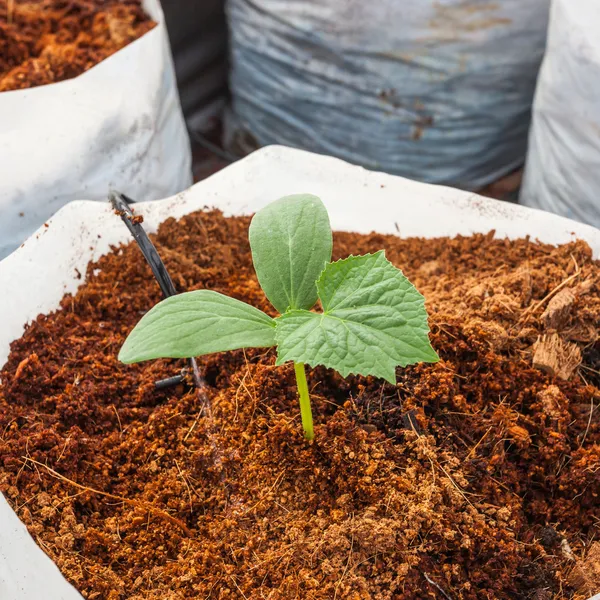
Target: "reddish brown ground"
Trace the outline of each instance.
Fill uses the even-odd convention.
[[[33,87],[69,79],[82,73],[149,31],[155,24],[142,10],[140,0],[0,0],[0,92]]]
[[[583,242],[555,248],[525,240],[510,242],[483,235],[426,241],[379,235],[335,234],[335,257],[383,249],[426,295],[431,316],[432,341],[442,361],[399,370],[397,386],[357,376],[345,380],[321,367],[310,373],[317,438],[311,445],[303,440],[292,368],[274,366],[274,351],[239,351],[200,359],[213,417],[201,416],[197,395],[184,386],[156,393],[152,382],[177,373],[184,361],[156,361],[134,366],[119,365],[116,356],[122,341],[141,315],[160,299],[159,290],[135,245],[120,248],[89,267],[87,283],[54,314],[39,317],[14,346],[0,377],[0,488],[37,541],[87,599],[136,599],[405,600],[422,598],[511,599],[586,598],[599,590],[600,452],[600,349],[596,341],[600,312],[600,269]],[[154,238],[179,290],[212,288],[270,310],[254,276],[247,240],[248,218],[224,219],[217,211],[166,222]],[[576,298],[558,331],[563,341],[572,341],[584,352],[581,367],[565,382],[532,368],[532,344],[548,326],[540,316],[560,284]],[[57,478],[57,473],[83,486],[114,495],[110,498]]]

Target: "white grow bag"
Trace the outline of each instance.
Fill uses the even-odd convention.
[[[596,0],[553,0],[546,52],[536,89],[527,160],[520,200],[525,205],[546,210],[600,227],[600,2]]]
[[[191,155],[189,142],[181,110],[163,12],[159,0],[143,0],[144,9],[158,24],[152,30],[76,78],[35,88],[0,93],[0,259],[8,254],[67,202],[78,199],[103,200],[112,185],[134,198],[153,200],[179,192],[191,184]]]
[[[346,231],[396,233],[396,223],[401,235],[429,237],[486,232],[494,228],[498,237],[518,238],[528,235],[547,243],[566,243],[578,237],[589,242],[595,256],[600,256],[600,230],[555,215],[488,199],[467,192],[416,182],[350,165],[340,160],[282,147],[273,146],[262,149],[180,194],[165,200],[136,205],[136,213],[144,215],[144,227],[155,232],[159,223],[172,216],[177,218],[208,205],[220,208],[228,215],[252,213],[274,199],[292,193],[309,192],[320,196],[328,208],[333,229]],[[129,233],[107,204],[79,201],[68,204],[18,250],[0,263],[0,289],[13,291],[0,295],[0,366],[7,360],[10,342],[21,336],[25,325],[40,313],[55,310],[65,292],[74,292],[82,282],[76,275],[76,269],[85,274],[87,264],[110,250],[110,246],[131,240]],[[58,570],[28,534],[25,527],[0,494],[0,600],[72,600],[82,598],[62,577]]]

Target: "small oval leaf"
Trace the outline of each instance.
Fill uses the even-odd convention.
[[[268,205],[254,215],[249,230],[249,237],[255,270],[260,284],[271,304],[281,313],[291,309],[310,309],[315,303],[317,299],[316,281],[327,263],[331,260],[332,246],[332,233],[327,211],[320,198],[307,194],[284,197]]]
[[[126,364],[159,358],[188,358],[218,352],[250,347],[268,347],[274,345],[275,322],[272,318],[256,308],[241,301],[210,290],[197,290],[176,295],[168,298],[155,305],[140,321],[129,335],[119,353],[119,360]]]

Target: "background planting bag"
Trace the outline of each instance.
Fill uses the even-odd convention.
[[[381,170],[422,181],[446,184],[466,189],[479,189],[523,165],[535,82],[545,45],[549,0],[504,0],[492,3],[481,0],[382,0],[378,2],[305,0],[229,0],[228,11],[231,39],[233,114],[227,124],[229,141],[244,141],[248,132],[259,145],[279,143],[339,157],[374,170]]]
[[[596,0],[555,0],[552,7],[546,53],[538,81],[534,107],[529,150],[521,198],[523,204],[553,212],[600,227],[600,3]]]
[[[159,0],[144,0],[143,7],[158,24],[155,28],[76,78],[40,87],[0,93],[0,154],[1,160],[0,195],[0,259],[9,253],[63,205],[74,199],[106,200],[109,187],[114,187],[136,199],[147,200],[156,199],[179,192],[191,185],[191,156],[188,137],[181,111],[165,24]]]

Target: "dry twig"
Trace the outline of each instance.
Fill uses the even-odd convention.
[[[154,506],[150,503],[142,501],[131,500],[121,496],[98,490],[79,484],[72,480],[62,475],[53,469],[42,463],[29,457],[22,457],[24,461],[33,463],[34,465],[42,467],[48,471],[52,476],[81,490],[100,495],[109,498],[120,501],[135,507],[141,507],[161,518],[162,518],[181,529],[188,537],[193,537],[193,532],[181,521],[165,511]]]

